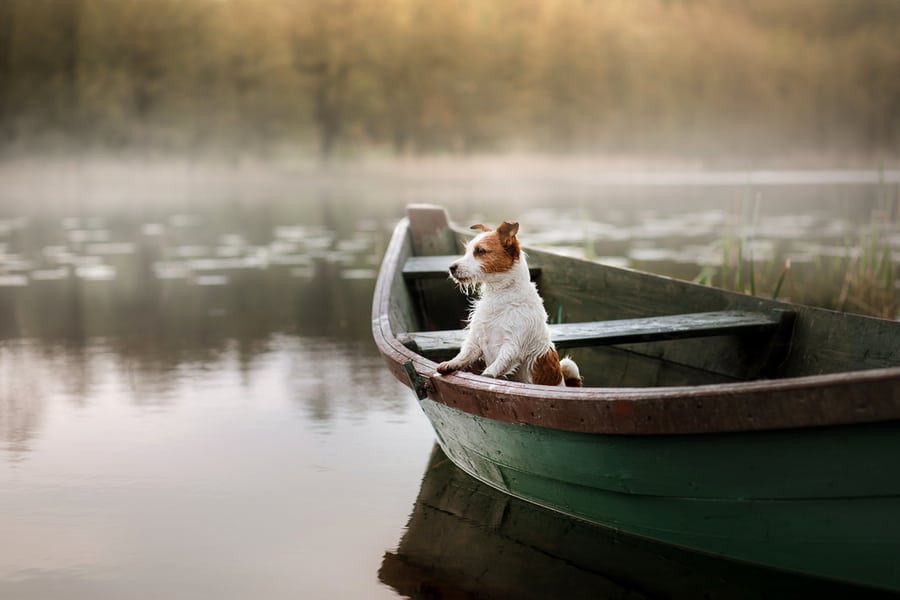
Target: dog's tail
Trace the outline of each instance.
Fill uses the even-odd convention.
[[[560,367],[563,374],[564,382],[567,387],[583,387],[583,379],[580,374],[577,364],[569,357],[565,357],[560,362]]]

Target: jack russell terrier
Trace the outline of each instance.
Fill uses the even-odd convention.
[[[568,357],[560,360],[550,336],[546,312],[536,287],[531,281],[525,255],[517,238],[518,223],[503,222],[495,231],[481,224],[470,227],[480,233],[467,244],[464,255],[449,266],[450,276],[464,293],[478,292],[479,297],[473,302],[465,340],[457,356],[438,365],[437,372],[446,374],[469,367],[481,359],[486,365],[482,375],[494,378],[504,377],[519,382],[558,386],[582,387],[582,380],[577,365]]]

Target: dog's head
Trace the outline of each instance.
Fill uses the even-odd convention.
[[[514,222],[503,222],[495,231],[479,223],[470,228],[481,232],[467,244],[464,255],[449,266],[450,275],[457,284],[464,288],[474,286],[483,282],[492,275],[510,272],[519,260],[521,253],[520,243],[516,236],[519,225]]]

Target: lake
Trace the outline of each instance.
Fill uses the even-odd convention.
[[[412,169],[319,172],[303,167],[274,170],[238,165],[210,170],[182,165],[103,167],[64,162],[46,170],[29,163],[0,168],[0,540],[0,598],[271,598],[524,597],[569,585],[570,598],[597,584],[611,597],[639,594],[691,595],[711,585],[723,596],[746,596],[800,584],[680,556],[660,561],[660,552],[517,505],[451,471],[433,454],[434,435],[410,391],[389,375],[370,338],[370,303],[380,255],[407,202],[442,202],[459,223],[518,219],[523,240],[600,260],[690,279],[722,264],[729,236],[764,269],[791,260],[792,298],[801,294],[805,275],[821,278],[833,261],[852,261],[861,254],[859,241],[876,237],[883,248],[900,249],[897,171],[763,172],[598,175],[587,172],[528,169],[512,176],[501,168],[479,166],[472,175]],[[499,559],[512,535],[488,517],[524,511],[546,531],[578,532],[562,559],[536,547]],[[608,551],[606,564],[578,564],[579,548],[633,550],[642,569],[627,569]],[[536,571],[546,575],[531,591],[504,587]],[[480,559],[494,569],[468,570],[476,556],[466,548],[496,549]],[[824,300],[840,297],[841,278],[815,291]]]

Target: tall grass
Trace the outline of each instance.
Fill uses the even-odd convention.
[[[756,227],[758,216],[758,201],[753,208],[751,225],[745,226],[739,217],[717,243],[721,250],[721,264],[704,264],[695,282],[758,296],[820,306],[831,309],[893,319],[900,319],[900,295],[898,291],[898,264],[891,237],[897,226],[896,219],[900,204],[899,199],[897,205],[890,201],[880,202],[867,224],[845,240],[843,252],[818,256],[814,262],[801,269],[793,268],[789,250],[776,247],[765,261],[754,255],[754,248],[758,246]]]
[[[841,262],[844,267],[844,277],[835,301],[835,309],[864,313],[887,318],[898,318],[897,267],[893,249],[887,236],[888,228],[884,221],[874,219],[871,223],[860,232],[857,243],[852,247],[848,247],[846,256]]]

